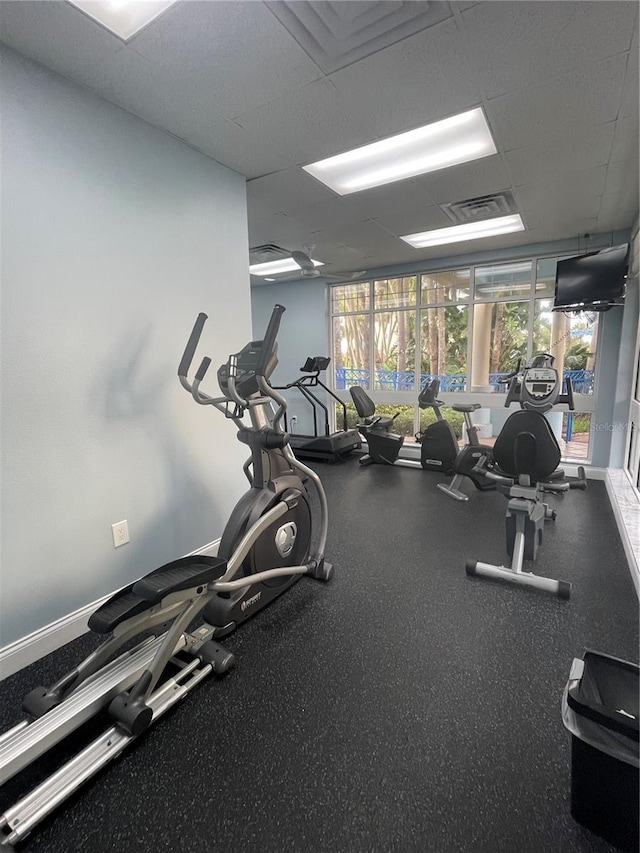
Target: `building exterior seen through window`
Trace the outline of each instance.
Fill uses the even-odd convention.
[[[552,311],[557,257],[481,265],[364,282],[339,284],[331,287],[333,382],[339,392],[357,384],[371,392],[405,393],[414,397],[403,416],[403,434],[409,436],[425,417],[416,406],[418,392],[424,383],[438,377],[442,393],[492,394],[506,392],[505,380],[518,364],[540,351],[550,352],[561,375],[571,378],[575,395],[594,396],[599,315],[592,313],[567,314]],[[563,435],[575,444],[579,430],[587,431],[583,443],[587,448],[590,414],[563,416]],[[579,448],[576,458],[586,458],[588,450]]]

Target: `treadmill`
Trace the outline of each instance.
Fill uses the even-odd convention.
[[[298,389],[310,406],[313,414],[313,435],[290,433],[289,432],[286,412],[284,418],[284,428],[289,433],[290,444],[296,457],[332,461],[338,461],[361,447],[361,438],[357,429],[347,429],[347,406],[319,379],[319,374],[327,369],[331,358],[324,356],[307,357],[300,370],[302,375],[295,381],[284,386],[273,386],[280,390]],[[331,434],[329,424],[329,410],[323,401],[311,390],[319,386],[342,407],[342,428]],[[323,432],[321,432],[318,424],[320,409],[324,414]]]

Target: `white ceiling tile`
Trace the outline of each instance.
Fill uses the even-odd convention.
[[[423,188],[414,180],[403,180],[395,183],[369,189],[349,195],[348,198],[350,205],[356,208],[368,218],[375,219],[404,210],[409,206],[412,210],[432,205],[431,200]]]
[[[564,138],[551,141],[543,140],[531,145],[506,152],[505,156],[514,186],[518,186],[547,181],[560,177],[566,173],[605,164],[609,161],[616,122],[609,122],[593,128],[576,125],[566,126]]]
[[[638,104],[640,100],[639,85],[639,80],[640,58],[636,39],[636,43],[629,54],[621,101],[619,114],[620,118],[633,117],[637,117],[638,111]]]
[[[598,227],[602,230],[613,230],[626,228],[630,228],[638,215],[638,206],[637,189],[634,194],[628,193],[626,198],[617,192],[603,194],[598,220]]]
[[[360,222],[369,218],[340,197],[335,197],[315,204],[309,205],[300,205],[293,202],[291,207],[284,211],[289,217],[296,220],[306,227],[310,233],[330,228],[334,229]]]
[[[304,165],[370,142],[373,137],[373,117],[362,110],[352,111],[333,85],[327,79],[303,86],[263,107],[251,111],[237,118],[236,122],[250,133],[258,146],[265,140],[275,142],[282,153],[286,155],[291,165]]]
[[[611,161],[613,162],[639,156],[639,137],[638,114],[633,118],[626,118],[618,120],[615,129],[611,154]]]
[[[571,124],[594,125],[602,124],[616,119],[626,64],[626,56],[621,54],[555,79],[552,85],[540,85],[489,100],[487,107],[490,124],[499,150],[507,151],[534,143],[559,139],[564,135],[566,126]]]
[[[555,228],[562,228],[573,222],[578,222],[584,219],[596,219],[600,209],[601,196],[594,196],[585,198],[565,198],[553,203],[546,200],[526,206],[524,218],[526,227],[533,229],[551,226]]]
[[[378,217],[375,221],[390,233],[396,236],[450,226],[451,222],[438,205],[429,206],[425,204],[419,208],[400,210]]]
[[[336,197],[333,192],[298,166],[278,172],[265,175],[247,182],[247,200],[250,211],[259,203],[274,213],[287,210],[296,204],[313,204]]]
[[[481,104],[481,91],[466,62],[463,43],[454,21],[450,20],[409,38],[402,42],[331,75],[331,81],[340,93],[346,111],[355,116],[367,115],[374,133],[368,141],[393,135],[451,115]],[[339,148],[329,153],[341,153]]]
[[[290,35],[273,16],[262,2],[245,3],[234,0],[216,0],[216,2],[179,2],[171,17],[162,18],[132,41],[132,48],[147,59],[154,74],[162,75],[159,83],[166,86],[165,71],[174,81],[173,91],[181,90],[184,97],[204,105],[212,105],[219,114],[233,118],[322,76],[321,72]]]
[[[475,74],[482,82],[486,95],[490,98],[547,81],[553,88],[553,78],[580,66],[629,49],[637,10],[637,2],[616,2],[495,2],[483,3],[463,13],[463,21],[468,33],[468,55]]]
[[[416,178],[416,182],[423,188],[434,202],[441,204],[477,197],[502,190],[511,186],[510,178],[501,155],[495,155],[477,160],[470,163],[461,164]]]
[[[600,212],[601,216],[613,211],[616,209],[623,211],[634,211],[638,214],[639,202],[637,177],[635,181],[631,181],[624,187],[613,192],[608,192],[603,195],[602,200],[602,206]]]
[[[124,49],[123,42],[73,6],[65,2],[51,2],[47,0],[22,0],[22,2],[0,2],[0,32],[3,43],[51,69],[70,78],[83,82],[83,74],[96,63],[113,56]]]
[[[307,228],[301,223],[281,213],[268,216],[253,217],[249,222],[249,245],[254,246],[273,243],[289,250],[301,249],[303,245],[315,241],[310,239],[310,234]]]
[[[561,210],[568,206],[572,207],[599,196],[604,192],[607,170],[607,166],[599,166],[592,169],[566,173],[553,181],[522,186],[516,188],[515,193],[516,197],[525,210],[546,206],[551,210]]]
[[[234,122],[226,119],[209,116],[206,124],[202,121],[205,116],[200,116],[197,123],[181,130],[171,130],[177,135],[193,147],[250,179],[278,170],[285,169],[291,164],[278,147],[276,141],[265,140],[262,144],[256,144],[255,138]]]
[[[368,220],[341,228],[329,228],[324,231],[325,238],[331,239],[339,245],[355,248],[367,254],[374,253],[384,245],[394,244],[396,238],[389,234],[381,226],[370,220]]]
[[[636,198],[640,192],[639,169],[639,162],[638,157],[627,160],[618,161],[608,165],[604,192],[605,194],[612,193],[624,194],[635,191]]]

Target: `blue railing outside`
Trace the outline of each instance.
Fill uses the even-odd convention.
[[[413,372],[407,371],[375,370],[375,390],[392,391],[415,391],[415,376]],[[359,385],[370,389],[370,373],[369,369],[336,367],[335,372],[336,390],[346,390],[353,385]],[[440,379],[440,392],[461,392],[466,390],[467,375],[463,373],[440,375],[422,373],[419,377],[419,387],[435,378]],[[571,379],[574,392],[578,394],[593,394],[595,370],[564,370],[564,377]],[[489,384],[498,390],[507,391],[505,380],[509,373],[489,373]]]

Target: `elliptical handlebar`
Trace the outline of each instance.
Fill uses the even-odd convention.
[[[178,376],[182,385],[192,396],[195,401],[202,405],[215,404],[215,399],[199,391],[199,387],[210,366],[212,360],[208,357],[204,357],[196,373],[193,383],[188,380],[188,373],[192,363],[194,355],[200,340],[204,326],[208,318],[206,314],[201,312],[196,319],[178,367]]]
[[[178,368],[178,376],[182,379],[186,379],[190,367],[206,321],[209,317],[204,313],[199,313],[194,325],[186,346]],[[204,373],[209,365],[204,368]],[[202,379],[205,373],[199,378]],[[203,364],[200,368],[202,371]]]
[[[282,315],[285,312],[286,308],[280,304],[276,304],[273,309],[269,323],[264,337],[262,343],[261,351],[255,371],[257,377],[263,377],[274,349]]]

